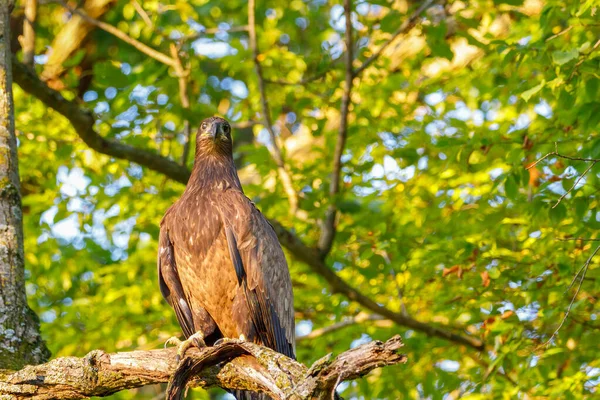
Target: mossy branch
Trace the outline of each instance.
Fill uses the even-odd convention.
[[[206,387],[217,386],[230,390],[250,390],[266,393],[276,400],[331,399],[336,386],[341,382],[358,378],[377,368],[406,362],[406,356],[397,352],[403,345],[400,336],[395,336],[386,342],[374,341],[344,352],[335,358],[330,356],[317,362],[315,367],[309,368],[283,355],[256,344],[234,340],[200,350],[191,348],[180,365],[175,364],[175,348],[145,351],[136,351],[110,354],[99,350],[94,350],[82,358],[72,357],[59,358],[42,365],[28,366],[17,372],[0,371],[0,400],[34,399],[39,400],[62,399],[81,399],[93,396],[106,396],[122,390],[135,388],[147,385],[167,382],[172,378],[168,395],[172,399],[181,398],[184,386]]]

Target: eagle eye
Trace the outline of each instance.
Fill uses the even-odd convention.
[[[204,130],[206,130],[208,126],[209,125],[205,122],[204,121],[201,125],[201,129]]]
[[[225,134],[229,134],[230,132],[230,126],[227,124],[226,123],[223,127],[223,131]]]

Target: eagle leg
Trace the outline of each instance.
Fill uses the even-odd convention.
[[[179,340],[177,337],[172,337],[168,339],[165,343],[165,347],[168,345],[174,345],[178,346],[176,358],[177,363],[179,363],[189,348],[194,347],[201,348],[206,346],[204,339],[204,335],[202,332],[198,331],[184,341]]]

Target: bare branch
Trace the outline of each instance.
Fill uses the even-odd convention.
[[[434,4],[436,0],[427,0],[422,3],[418,8],[408,19],[404,21],[386,42],[371,56],[363,62],[363,64],[354,71],[354,75],[357,76],[360,74],[369,66],[380,57],[384,50],[399,36],[409,31],[416,23],[421,14]]]
[[[595,256],[600,250],[600,244],[594,251],[581,268],[579,269],[569,285],[567,290],[571,289],[577,280],[579,280],[579,283],[575,292],[575,293],[571,299],[570,303],[561,322],[545,344],[549,345],[554,338],[558,333],[566,321],[572,309],[574,303],[579,293],[586,275],[587,271],[592,260]]]
[[[571,188],[566,191],[557,201],[552,208],[557,207],[560,203],[568,194],[572,192],[579,183],[598,162],[600,162],[600,159],[586,158],[574,157],[563,155],[558,152],[558,143],[555,142],[555,151],[547,154],[542,157],[527,167],[525,168],[528,170],[534,167],[547,158],[551,156],[555,156],[560,158],[577,161],[582,161],[591,163],[586,169],[578,178],[574,183]]]
[[[150,27],[153,31],[154,29],[154,25],[148,14],[139,3],[137,0],[133,0],[132,2],[134,7],[135,8],[137,13],[139,14],[149,28]]]
[[[26,0],[25,7],[25,14],[23,30],[22,51],[23,49],[23,63],[29,66],[33,66],[35,51],[35,23],[37,11],[37,0]]]
[[[183,109],[188,111],[190,108],[190,103],[188,91],[189,81],[189,69],[184,69],[179,56],[177,46],[171,42],[170,47],[171,55],[175,62],[174,68],[178,81],[180,101]],[[191,132],[189,120],[186,118],[184,121],[184,132],[183,132],[185,141],[182,154],[181,162],[182,166],[186,166],[191,146]]]
[[[579,183],[587,174],[591,169],[593,167],[596,165],[597,161],[593,161],[588,167],[578,178],[574,183],[571,188],[564,193],[558,200],[552,208],[553,208],[557,207],[560,203],[568,194],[572,192]]]
[[[135,162],[144,167],[163,174],[169,178],[185,184],[189,177],[190,171],[174,161],[149,150],[140,149],[111,140],[105,139],[94,130],[94,118],[87,110],[80,107],[77,103],[67,100],[58,92],[48,87],[36,76],[34,72],[13,58],[13,79],[26,92],[38,98],[48,107],[52,108],[69,120],[77,133],[88,146],[99,153]],[[385,307],[380,305],[349,285],[327,266],[316,249],[310,247],[303,243],[299,237],[281,225],[277,220],[269,219],[282,245],[287,248],[294,257],[308,265],[313,272],[323,277],[329,284],[333,292],[340,293],[355,301],[364,307],[391,320],[400,325],[437,337],[474,348],[481,351],[484,346],[483,342],[476,338],[457,334],[440,327],[432,326],[395,312]]]
[[[575,161],[594,162],[592,163],[600,162],[600,159],[588,158],[573,157],[561,154],[558,153],[558,151],[554,151],[547,154],[542,157],[526,168],[528,170],[534,167],[540,163],[542,161],[551,156],[555,156],[561,158]]]
[[[127,35],[127,34],[111,25],[102,21],[97,20],[89,16],[88,14],[81,10],[72,8],[63,0],[58,0],[63,6],[72,13],[77,15],[90,24],[95,26],[111,34],[126,43],[132,46],[141,52],[168,66],[175,67],[176,61],[172,58]]]
[[[397,352],[403,344],[398,335],[384,343],[375,341],[344,352],[334,359],[322,360],[318,368],[309,369],[293,360],[272,350],[253,343],[228,341],[218,346],[201,349],[190,349],[182,363],[177,366],[174,348],[148,351],[136,351],[110,354],[99,350],[94,350],[82,358],[70,357],[59,358],[42,365],[30,366],[13,373],[0,372],[0,397],[11,399],[80,399],[95,396],[106,396],[119,391],[168,381],[173,375],[171,398],[177,398],[191,378],[190,386],[210,387],[217,386],[231,390],[249,390],[265,392],[277,399],[328,399],[335,388],[331,383],[358,378],[377,368],[406,362],[406,356]]]
[[[292,184],[292,180],[287,167],[284,161],[282,153],[277,141],[277,138],[273,129],[270,112],[266,96],[265,83],[263,77],[262,67],[259,60],[259,55],[256,36],[255,7],[255,0],[248,0],[248,26],[250,46],[252,51],[252,55],[256,71],[260,96],[263,120],[263,124],[270,136],[271,144],[268,148],[277,166],[278,171],[282,184],[287,195],[290,206],[290,214],[295,215],[298,209],[298,195]]]
[[[329,253],[332,247],[336,232],[336,221],[337,213],[336,198],[339,192],[341,176],[342,163],[341,158],[343,154],[347,137],[349,108],[351,99],[351,94],[354,76],[352,64],[353,58],[352,17],[351,19],[352,7],[351,0],[344,0],[345,28],[345,42],[346,46],[345,59],[345,83],[341,103],[340,120],[336,145],[334,154],[331,181],[329,188],[329,205],[326,211],[325,217],[321,225],[321,234],[319,240],[318,247],[323,258]]]

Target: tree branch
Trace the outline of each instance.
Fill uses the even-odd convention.
[[[321,233],[318,244],[318,247],[322,258],[325,258],[331,250],[336,232],[336,219],[337,213],[336,198],[339,192],[342,163],[341,159],[344,150],[347,137],[348,123],[348,117],[354,73],[352,64],[353,60],[353,48],[352,25],[351,12],[352,14],[352,5],[351,0],[344,0],[345,28],[345,42],[346,46],[345,59],[345,70],[346,68],[344,90],[341,103],[340,120],[336,145],[334,153],[332,173],[329,194],[329,205],[327,209],[323,223],[321,225]]]
[[[58,78],[62,75],[65,69],[63,64],[72,54],[78,50],[89,34],[93,29],[93,25],[87,22],[81,17],[77,15],[73,15],[71,19],[65,24],[61,28],[52,41],[51,45],[45,53],[48,58],[41,74],[42,80],[50,82],[58,87],[63,85],[58,83]],[[97,19],[106,13],[113,4],[114,0],[85,0],[80,6],[89,17]]]
[[[135,162],[142,166],[160,173],[174,180],[185,184],[189,177],[190,171],[176,162],[149,150],[145,150],[103,138],[94,129],[94,119],[90,113],[76,103],[65,99],[61,94],[45,85],[35,74],[32,70],[20,63],[13,57],[13,79],[26,92],[36,97],[49,107],[54,109],[70,121],[76,132],[87,145],[99,153]],[[364,307],[393,321],[398,324],[424,333],[430,336],[434,336],[469,346],[478,350],[483,349],[483,343],[477,338],[459,335],[438,327],[428,325],[398,313],[378,304],[349,285],[327,266],[316,249],[308,246],[296,235],[284,227],[278,221],[270,219],[270,223],[274,228],[281,243],[295,258],[307,264],[313,272],[323,277],[329,284],[333,292],[340,293],[355,301]]]
[[[295,215],[298,209],[298,195],[292,184],[292,180],[283,158],[281,150],[277,142],[277,138],[273,129],[270,112],[266,96],[265,84],[263,77],[262,67],[259,60],[259,55],[256,36],[255,9],[255,0],[248,0],[248,21],[249,40],[258,81],[263,119],[263,124],[269,133],[272,145],[268,147],[277,167],[282,184],[287,195],[290,206],[290,214]]]
[[[16,372],[0,372],[0,398],[49,400],[54,399],[79,399],[95,396],[106,396],[119,391],[154,384],[167,382],[172,376],[168,398],[178,399],[190,378],[190,386],[204,387],[217,386],[230,390],[253,390],[267,393],[275,399],[330,399],[337,383],[358,378],[377,368],[406,362],[406,356],[397,352],[403,345],[398,335],[385,342],[374,341],[344,352],[334,359],[330,355],[320,360],[309,369],[295,361],[260,345],[232,340],[219,345],[198,350],[194,348],[189,350],[186,357],[178,366],[175,360],[176,348],[108,354],[100,350],[94,350],[82,358],[72,357],[59,358],[42,365],[30,366]]]
[[[190,171],[177,163],[150,150],[145,150],[124,144],[114,140],[105,139],[96,132],[94,128],[95,120],[92,114],[87,110],[79,106],[76,102],[67,100],[57,91],[50,88],[36,76],[35,72],[18,61],[14,56],[12,68],[14,81],[26,92],[36,97],[49,107],[55,110],[69,120],[79,136],[90,148],[106,155],[135,162],[152,170],[162,173],[171,178],[184,183],[189,179]]]
[[[368,59],[363,62],[363,64],[354,71],[354,75],[357,76],[361,74],[364,70],[380,57],[384,50],[399,36],[409,31],[416,23],[421,14],[434,4],[436,0],[425,0],[415,11],[408,19],[403,22],[387,41],[383,43],[381,47],[372,55]]]
[[[35,23],[37,11],[37,0],[26,0],[25,7],[25,14],[23,30],[22,50],[23,52],[23,63],[29,66],[33,66],[35,51]]]
[[[172,57],[175,61],[174,68],[178,81],[180,101],[183,109],[187,111],[190,109],[190,103],[188,91],[189,69],[184,69],[179,56],[177,46],[171,42],[170,46],[170,50]],[[182,166],[186,166],[191,146],[191,132],[189,120],[186,118],[184,121],[184,135],[185,141],[182,154],[181,163]]]
[[[72,13],[77,15],[90,24],[95,26],[111,34],[126,43],[132,46],[141,52],[168,66],[175,67],[176,63],[176,60],[156,50],[133,38],[117,28],[107,23],[95,19],[91,17],[83,11],[71,8],[65,1],[59,0],[60,3],[68,10]]]
[[[567,291],[571,289],[574,285],[577,280],[579,281],[577,288],[572,298],[566,311],[564,316],[559,325],[546,342],[545,344],[549,345],[560,330],[566,321],[579,294],[589,266],[592,260],[600,250],[600,246],[598,246],[580,269],[576,273],[567,289]]]
[[[464,336],[450,331],[444,328],[424,323],[402,314],[391,310],[379,304],[356,289],[348,284],[326,265],[325,261],[322,259],[318,250],[307,246],[295,235],[286,229],[278,222],[274,220],[269,220],[274,228],[281,243],[285,247],[293,254],[295,258],[305,263],[312,271],[325,279],[328,283],[333,293],[339,293],[344,295],[351,300],[357,302],[367,309],[393,321],[402,326],[424,333],[429,336],[437,337],[471,347],[477,350],[484,350],[484,344],[480,339],[469,336]]]

